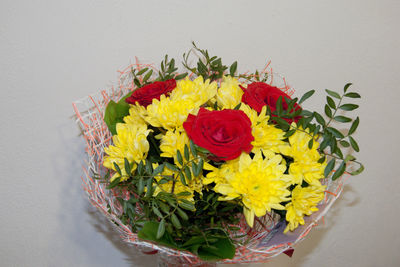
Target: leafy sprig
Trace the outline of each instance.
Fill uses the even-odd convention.
[[[183,54],[183,60],[182,65],[187,69],[198,76],[202,76],[205,80],[209,79],[212,81],[220,79],[223,77],[228,69],[228,66],[224,65],[221,58],[216,56],[210,56],[208,50],[199,49],[194,42],[192,42],[193,48],[188,52]],[[200,53],[201,57],[198,57],[198,60],[196,66],[190,66],[189,60],[191,55],[194,51]],[[229,74],[234,77],[237,70],[237,63],[235,60],[229,68]]]
[[[317,112],[311,112],[307,110],[299,110],[292,112],[292,108],[297,99],[286,99],[288,109],[283,109],[282,104],[282,97],[277,100],[277,111],[271,114],[278,116],[272,119],[277,123],[278,127],[286,131],[285,137],[289,137],[297,131],[303,131],[312,137],[307,145],[311,148],[316,140],[320,140],[320,145],[318,149],[322,156],[320,162],[324,162],[326,157],[330,158],[325,170],[325,177],[329,177],[333,170],[335,170],[331,177],[333,181],[338,178],[347,170],[348,164],[352,162],[359,165],[358,169],[354,171],[350,171],[349,174],[356,175],[360,173],[364,170],[364,166],[351,154],[344,155],[343,149],[351,147],[355,152],[359,152],[359,147],[353,135],[357,128],[360,121],[359,116],[354,120],[349,117],[341,115],[337,115],[340,110],[344,112],[356,110],[359,106],[357,104],[349,103],[343,103],[343,101],[353,98],[360,98],[359,94],[355,92],[347,92],[351,84],[345,84],[342,94],[331,90],[326,89],[327,96],[326,98],[327,102],[324,109],[327,119]],[[352,123],[347,133],[336,128],[331,124],[336,123],[351,123]],[[303,117],[299,120],[296,125],[290,125],[284,118],[292,119],[299,115]],[[314,94],[314,89],[303,95],[298,103],[300,104]],[[337,164],[339,164],[335,171]]]

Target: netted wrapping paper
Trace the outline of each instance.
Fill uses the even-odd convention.
[[[189,266],[197,265],[203,262],[190,252],[180,251],[138,239],[137,234],[132,231],[129,225],[125,225],[120,221],[119,216],[123,210],[116,197],[124,193],[106,189],[106,184],[94,178],[105,174],[106,170],[103,164],[104,148],[110,145],[112,137],[103,119],[105,108],[110,100],[118,101],[123,96],[135,89],[131,69],[136,68],[150,67],[156,70],[152,65],[144,65],[136,63],[119,72],[119,80],[117,85],[72,103],[76,114],[76,119],[86,143],[86,152],[88,157],[84,167],[83,187],[92,205],[96,207],[110,220],[119,232],[122,239],[126,242],[134,245],[143,250],[159,251],[172,260],[181,265],[185,263]],[[253,229],[247,226],[244,216],[240,219],[240,223],[236,226],[240,227],[239,232],[232,233],[230,237],[239,242],[236,246],[236,253],[234,259],[225,259],[220,263],[238,263],[265,262],[269,259],[289,250],[297,243],[304,239],[310,231],[326,213],[342,191],[345,179],[342,177],[334,181],[327,179],[321,180],[322,184],[327,185],[324,199],[318,206],[319,210],[310,216],[305,216],[305,224],[300,226],[294,231],[283,235],[284,224],[279,222],[279,216],[272,213],[256,220]],[[261,75],[268,74],[268,83],[278,87],[289,95],[293,95],[294,91],[286,82],[284,78],[274,73],[268,62]]]

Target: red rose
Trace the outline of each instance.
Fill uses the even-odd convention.
[[[130,104],[134,104],[137,102],[141,105],[145,107],[146,107],[150,104],[151,104],[153,99],[157,99],[159,100],[161,95],[166,94],[172,91],[176,86],[176,82],[173,78],[169,80],[165,81],[157,81],[153,83],[144,86],[134,91],[131,96],[126,99],[126,102]]]
[[[190,139],[197,145],[208,150],[217,157],[212,160],[231,160],[239,157],[243,150],[249,154],[253,147],[251,143],[255,138],[252,136],[251,121],[244,112],[240,110],[233,110],[229,109],[218,111],[211,111],[201,108],[196,116],[189,114],[188,118],[183,124],[183,126]]]
[[[247,89],[242,87],[244,91],[242,98],[242,102],[249,105],[252,108],[258,112],[262,112],[261,111],[264,105],[268,105],[272,113],[276,110],[276,103],[279,97],[282,97],[282,106],[284,110],[287,110],[288,106],[286,102],[285,97],[291,99],[287,94],[283,92],[278,88],[267,84],[262,82],[254,82],[248,85]],[[283,118],[290,123],[293,121],[297,122],[301,118],[298,116],[293,119]],[[291,111],[292,112],[297,110],[302,108],[296,103]]]

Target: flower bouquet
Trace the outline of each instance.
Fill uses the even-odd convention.
[[[345,175],[358,175],[364,168],[350,153],[360,149],[352,136],[359,123],[359,118],[353,119],[342,114],[346,111],[352,111],[359,106],[347,101],[361,96],[357,93],[348,91],[350,84],[346,85],[341,93],[328,90],[323,114],[305,109],[303,102],[315,93],[311,90],[299,98],[292,98],[294,92],[286,83],[285,79],[274,73],[268,64],[262,71],[238,74],[236,62],[229,66],[224,65],[220,57],[214,56],[194,45],[193,49],[183,55],[183,66],[188,72],[179,73],[174,60],[166,56],[159,67],[136,63],[121,71],[119,85],[77,102],[73,105],[87,145],[88,159],[84,187],[92,204],[101,210],[116,226],[124,240],[141,248],[147,248],[146,253],[163,252],[164,262],[176,265],[199,265],[212,262],[262,262],[283,252],[291,255],[293,245],[304,238],[341,193]],[[349,129],[343,132],[334,127],[335,123],[347,123]],[[191,65],[193,54],[197,55],[195,64]]]

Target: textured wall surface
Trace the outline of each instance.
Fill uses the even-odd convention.
[[[112,85],[117,79],[117,70],[133,62],[136,55],[145,63],[159,62],[166,53],[177,58],[189,49],[193,39],[200,46],[220,56],[228,63],[238,60],[240,71],[262,68],[267,60],[271,60],[275,71],[284,75],[299,95],[311,89],[316,89],[317,93],[308,103],[309,107],[322,111],[325,88],[340,90],[346,82],[354,82],[353,88],[361,93],[360,108],[361,123],[357,135],[361,149],[358,158],[366,164],[366,170],[363,174],[349,179],[342,196],[334,205],[323,225],[313,230],[306,240],[298,245],[292,258],[282,255],[261,266],[400,266],[400,236],[398,232],[399,175],[399,100],[400,69],[399,4],[397,0],[277,1],[194,1],[190,0],[148,1],[75,1],[22,1],[1,0],[0,5],[0,158],[1,174],[0,197],[0,257],[2,266],[156,266],[156,257],[141,254],[121,241],[111,227],[88,203],[81,187],[82,164],[84,159],[84,143],[72,118],[73,112],[71,102]]]

